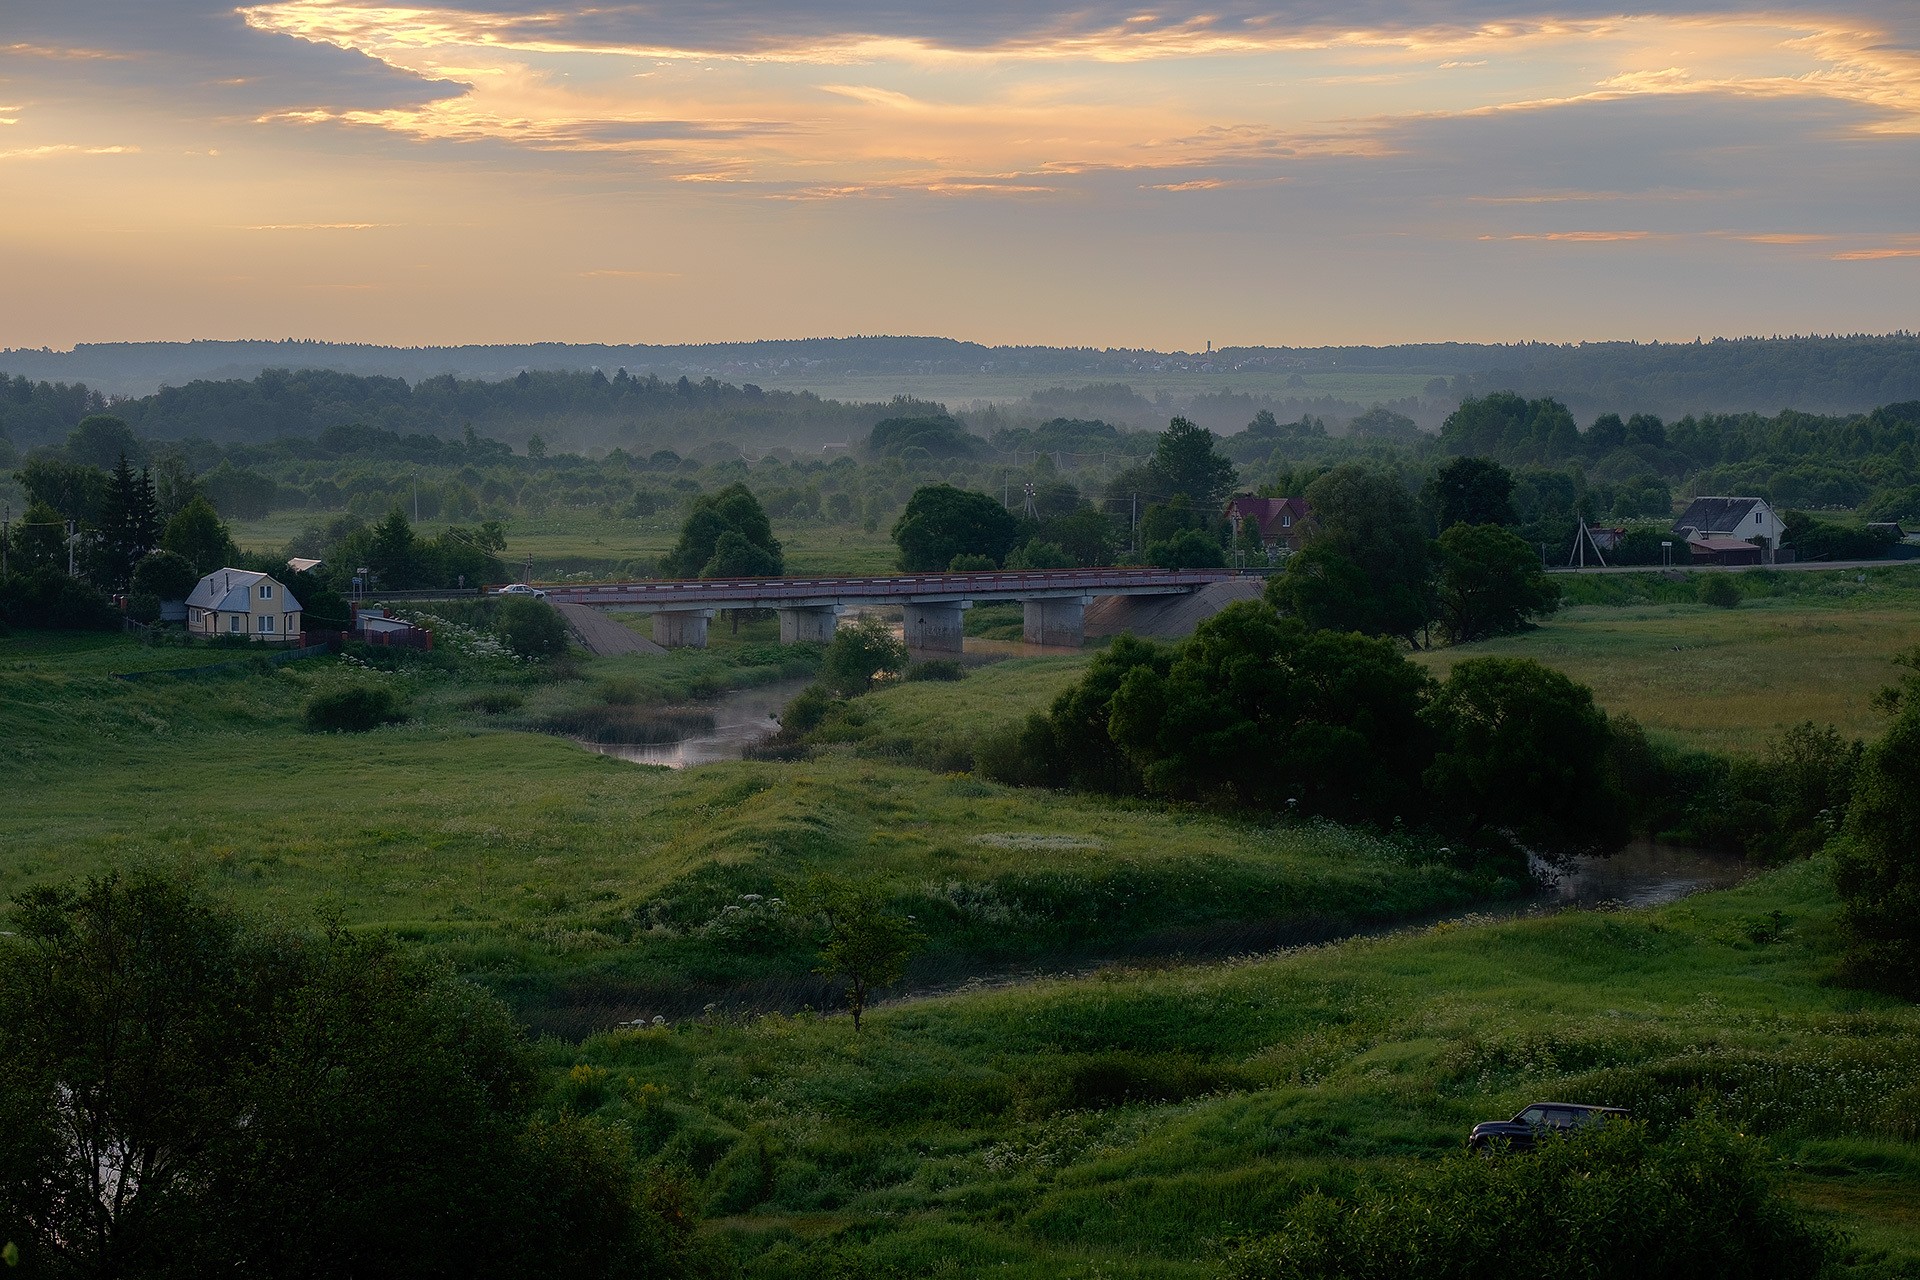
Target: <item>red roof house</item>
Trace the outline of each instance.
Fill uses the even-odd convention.
[[[1268,498],[1240,495],[1229,500],[1225,514],[1237,540],[1241,535],[1245,522],[1252,521],[1270,552],[1278,550],[1290,553],[1299,550],[1317,530],[1310,508],[1302,497]]]

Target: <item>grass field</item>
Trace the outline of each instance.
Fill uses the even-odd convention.
[[[582,510],[559,515],[506,521],[506,548],[501,557],[511,577],[519,577],[527,555],[533,555],[536,581],[580,570],[602,577],[626,561],[655,559],[675,545],[679,531],[678,522],[630,520]],[[774,534],[782,541],[788,574],[880,574],[894,571],[897,548],[884,530],[868,533],[858,527],[820,523],[790,524],[775,522]],[[324,525],[339,513],[282,511],[258,520],[232,522],[232,535],[241,548],[266,554],[277,554],[310,523]],[[428,519],[415,527],[420,537],[436,536],[449,522]]]
[[[1751,596],[1732,610],[1687,603],[1581,605],[1565,609],[1526,634],[1418,654],[1415,658],[1442,675],[1458,661],[1481,655],[1528,656],[1563,671],[1593,688],[1599,704],[1696,747],[1738,754],[1755,752],[1780,729],[1807,720],[1862,737],[1877,733],[1883,721],[1870,705],[1874,694],[1897,677],[1892,657],[1920,643],[1920,590],[1913,570],[1889,570],[1858,584],[1851,575],[1777,574],[1795,589],[1777,596]]]
[[[1324,825],[1256,825],[1180,808],[998,787],[957,772],[973,737],[1045,705],[1084,668],[1088,654],[991,663],[954,682],[901,682],[856,701],[842,741],[804,763],[740,762],[675,773],[593,755],[540,726],[631,714],[809,670],[818,653],[781,648],[761,620],[699,652],[585,661],[562,678],[477,649],[453,626],[439,657],[382,672],[330,657],[258,670],[230,650],[143,648],[121,636],[0,636],[0,762],[13,781],[0,848],[0,894],[137,860],[187,864],[240,906],[304,926],[323,914],[409,939],[502,994],[546,1040],[551,1106],[596,1114],[690,1184],[710,1230],[733,1242],[748,1276],[1210,1277],[1234,1238],[1275,1224],[1300,1197],[1455,1151],[1468,1125],[1548,1096],[1617,1103],[1659,1126],[1704,1108],[1772,1143],[1791,1194],[1854,1236],[1857,1277],[1920,1273],[1920,1010],[1835,986],[1835,903],[1817,860],[1666,908],[1495,920],[1485,916],[1221,964],[1182,961],[1474,909],[1516,888],[1436,861],[1426,850]],[[1416,656],[1439,671],[1479,653],[1533,656],[1595,686],[1601,704],[1697,746],[1742,752],[1802,718],[1871,734],[1870,695],[1895,675],[1889,657],[1920,638],[1920,591],[1895,578],[1777,574],[1731,611],[1689,603],[1660,578],[1582,581],[1594,596],[1526,635]],[[816,872],[873,883],[927,936],[902,998],[874,1009],[860,1034],[838,1015],[792,903]],[[383,682],[409,701],[410,723],[361,735],[309,735],[298,728],[305,697],[346,682]],[[122,681],[115,674],[238,659],[231,675]],[[659,1014],[667,1027],[606,1029]]]
[[[732,916],[749,894],[790,899],[815,872],[875,882],[929,934],[921,980],[1228,934],[1301,936],[1455,907],[1514,889],[1361,836],[1324,828],[1262,828],[1199,815],[1009,789],[846,757],[803,764],[737,763],[675,773],[596,756],[561,738],[509,729],[607,699],[628,706],[723,677],[726,651],[590,663],[583,681],[474,680],[432,668],[394,674],[360,672],[340,659],[305,660],[268,673],[129,684],[102,674],[147,652],[120,642],[0,640],[0,759],[18,783],[0,856],[0,893],[144,858],[202,867],[244,904],[301,920],[323,911],[426,943],[507,994],[540,1025],[580,1033],[639,1013],[678,1012],[716,998],[777,1007],[824,999],[808,938],[757,906],[748,932]],[[365,679],[386,682],[411,700],[415,723],[355,736],[303,734],[298,709],[312,690]],[[468,707],[479,692],[517,703],[491,716]],[[777,668],[744,649],[747,677]]]
[[[717,1229],[732,1235],[756,1278],[826,1274],[1205,1277],[1232,1236],[1272,1224],[1307,1191],[1459,1149],[1468,1126],[1545,1097],[1616,1102],[1659,1126],[1702,1107],[1774,1141],[1795,1193],[1884,1255],[1867,1275],[1920,1265],[1920,1090],[1920,1010],[1829,986],[1833,906],[1820,864],[1800,864],[1736,890],[1653,910],[1444,925],[1398,937],[1348,942],[1253,962],[1158,971],[1126,968],[983,994],[903,1001],[876,1011],[858,1036],[845,1017],[711,1020],[604,1036],[552,1060],[574,1070],[555,1099],[627,1128],[641,1148],[694,1171]],[[1774,910],[1787,922],[1779,942],[1755,942]]]

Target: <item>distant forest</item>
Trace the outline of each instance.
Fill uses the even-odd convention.
[[[24,349],[0,351],[0,370],[38,382],[84,383],[112,394],[140,394],[197,381],[249,381],[268,369],[323,370],[418,383],[441,377],[498,382],[544,371],[615,374],[623,368],[634,378],[795,385],[834,375],[885,375],[911,390],[915,378],[1019,375],[1075,382],[1127,382],[1149,390],[1155,377],[1176,371],[1220,378],[1222,391],[1233,389],[1235,374],[1395,374],[1422,378],[1429,398],[1459,399],[1499,389],[1557,398],[1582,417],[1609,411],[1675,416],[1719,412],[1864,412],[1878,405],[1920,398],[1920,335],[1718,339],[1693,343],[1465,344],[1306,348],[1232,347],[1203,352],[984,345],[941,338],[863,337],[670,346],[544,344],[402,348],[296,341],[82,344],[70,352]],[[1347,417],[1369,406],[1348,406]]]

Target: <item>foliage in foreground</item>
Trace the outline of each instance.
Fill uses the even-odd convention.
[[[1311,1194],[1293,1210],[1280,1232],[1243,1248],[1226,1269],[1231,1280],[1395,1280],[1411,1274],[1426,1280],[1551,1280],[1580,1275],[1632,1276],[1639,1280],[1685,1280],[1705,1276],[1800,1280],[1818,1275],[1837,1252],[1833,1234],[1813,1226],[1776,1189],[1761,1145],[1708,1121],[1694,1121],[1661,1142],[1633,1123],[1611,1123],[1564,1140],[1550,1141],[1532,1154],[1491,1159],[1461,1154],[1364,1187],[1350,1198]]]
[[[180,879],[139,871],[29,892],[15,902],[16,937],[0,953],[0,1236],[18,1243],[24,1275],[149,1277],[224,1274],[381,1277],[677,1274],[689,1229],[666,1184],[642,1185],[618,1136],[584,1121],[534,1117],[535,1071],[521,1035],[497,1001],[378,940],[358,940],[336,929],[314,939],[253,930]]]
[[[1895,715],[1884,738],[1866,748],[1842,839],[1836,841],[1834,878],[1843,903],[1842,923],[1851,941],[1845,967],[1854,982],[1920,1001],[1920,652],[1919,648],[1901,659],[1912,670],[1899,687],[1885,691],[1881,700]]]

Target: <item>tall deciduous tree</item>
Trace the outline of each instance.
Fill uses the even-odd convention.
[[[1270,580],[1267,590],[1269,601],[1314,628],[1403,637],[1409,641],[1433,616],[1431,551],[1410,495],[1394,477],[1358,464],[1347,464],[1316,479],[1305,495],[1321,530],[1301,552],[1289,558],[1286,572]]]
[[[1498,463],[1484,457],[1462,457],[1445,462],[1430,475],[1423,489],[1422,502],[1434,523],[1435,532],[1442,533],[1455,524],[1508,526],[1518,523],[1512,504],[1514,481],[1512,473]]]
[[[993,496],[942,484],[923,487],[915,492],[893,528],[892,535],[899,548],[898,566],[906,572],[936,572],[946,569],[958,554],[986,555],[994,564],[1001,564],[1019,536],[1019,522]]]
[[[659,563],[662,574],[676,577],[775,576],[785,571],[781,543],[773,537],[769,519],[757,498],[744,484],[736,483],[693,499],[676,544]],[[739,536],[728,543],[725,556],[716,564],[723,537],[730,532]],[[752,556],[747,547],[760,553]]]
[[[203,498],[195,497],[169,520],[161,538],[162,548],[181,556],[194,566],[196,573],[204,575],[231,563],[237,554],[228,529],[212,506]]]
[[[113,467],[116,457],[140,458],[144,452],[142,444],[125,421],[117,416],[96,414],[83,418],[67,437],[66,453],[75,463],[105,470]]]
[[[1440,566],[1437,595],[1440,622],[1455,644],[1525,629],[1534,618],[1558,608],[1560,587],[1546,576],[1533,549],[1512,532],[1493,524],[1455,524],[1442,533],[1437,543]]]
[[[1200,799],[1224,789],[1242,805],[1381,820],[1415,807],[1430,735],[1420,715],[1431,679],[1387,641],[1334,632],[1310,632],[1296,619],[1280,617],[1265,603],[1245,602],[1230,606],[1201,625],[1162,676],[1151,664],[1133,667],[1113,695],[1109,732],[1138,768],[1148,791]]]
[[[1458,664],[1424,713],[1441,744],[1425,779],[1443,818],[1472,838],[1496,830],[1528,845],[1570,852],[1606,852],[1618,848],[1628,836],[1628,804],[1612,775],[1609,761],[1610,729],[1604,712],[1594,705],[1591,690],[1529,659],[1475,658]]]

